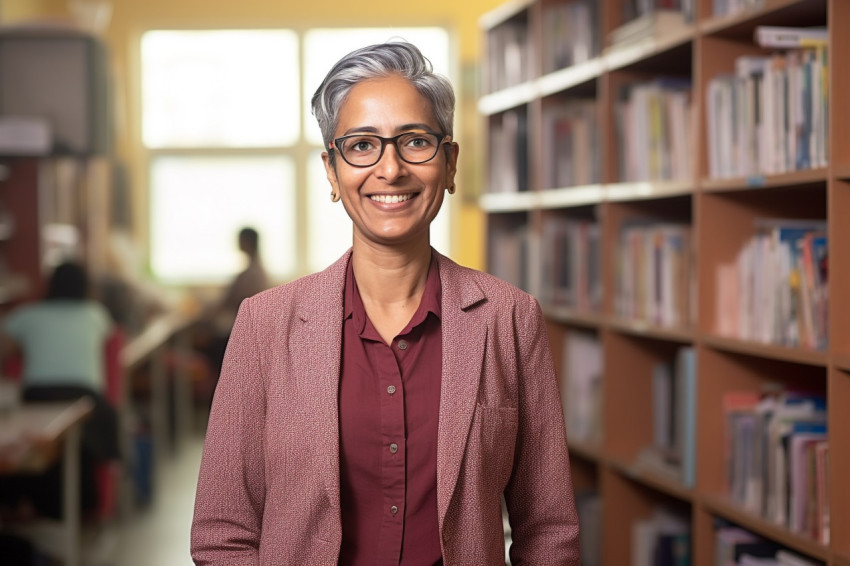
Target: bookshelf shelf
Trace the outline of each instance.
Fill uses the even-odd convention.
[[[506,212],[514,212],[529,211],[538,207],[542,196],[536,192],[524,192],[491,193],[482,195],[479,203],[483,210],[491,213]]]
[[[638,464],[622,462],[613,459],[610,463],[611,468],[633,481],[683,502],[693,503],[694,495],[692,490],[687,489],[678,484],[678,479],[665,476],[663,473],[655,471],[642,467]]]
[[[693,183],[689,181],[656,181],[654,182],[633,182],[613,183],[605,187],[605,197],[607,201],[632,201],[644,199],[651,199],[689,195],[693,192]]]
[[[627,320],[613,317],[608,321],[608,326],[613,330],[621,333],[639,337],[644,337],[673,342],[686,343],[692,343],[697,335],[693,331],[686,329],[667,328],[655,325],[643,321]]]
[[[705,508],[711,513],[734,523],[768,539],[781,541],[783,545],[816,559],[826,561],[829,557],[829,549],[808,537],[792,532],[787,529],[769,522],[757,515],[742,509],[721,496],[713,495],[703,495],[702,502]]]
[[[478,103],[478,108],[480,113],[487,116],[499,113],[532,102],[539,94],[539,87],[537,82],[528,82],[506,88],[482,97]]]
[[[826,0],[767,0],[758,8],[749,9],[728,16],[712,17],[704,19],[698,23],[699,32],[705,35],[719,33],[737,34],[750,32],[755,24],[774,25],[788,25],[804,27],[821,23],[826,20]]]
[[[484,29],[490,29],[495,27],[518,15],[535,3],[534,0],[509,0],[481,16],[479,23],[480,27]]]
[[[505,123],[518,133],[505,152],[490,152],[481,205],[487,220],[488,270],[537,295],[544,311],[562,391],[575,472],[583,492],[596,491],[602,514],[583,517],[601,537],[586,561],[604,566],[649,563],[630,555],[633,529],[670,504],[684,514],[690,527],[692,566],[715,566],[719,519],[726,519],[772,542],[833,566],[848,566],[850,521],[850,490],[836,489],[837,479],[850,476],[850,456],[829,446],[850,446],[850,318],[850,221],[850,135],[850,106],[837,103],[850,94],[850,78],[833,62],[850,59],[850,3],[845,0],[762,0],[755,9],[727,16],[714,16],[718,1],[694,0],[691,27],[648,27],[645,35],[627,37],[637,26],[623,26],[648,3],[617,0],[533,0],[510,3],[480,20],[486,44],[491,45],[505,25],[526,26],[521,52],[531,54],[525,81],[499,90],[485,89],[478,103],[490,147],[504,143]],[[581,62],[558,66],[551,55],[561,46],[543,34],[550,13],[585,2],[599,10]],[[805,418],[756,421],[754,434],[771,434],[764,450],[787,463],[814,462],[804,479],[797,464],[794,478],[747,483],[743,469],[761,469],[743,444],[748,425],[764,410],[784,411],[797,401]],[[757,26],[829,27],[829,46],[787,55],[755,44]],[[736,501],[766,500],[787,491],[798,495],[783,513],[771,508],[769,520],[747,512]],[[821,77],[795,94],[811,121],[803,125],[779,103],[795,77]],[[827,507],[832,540],[826,545],[795,533],[801,527],[821,534]],[[799,494],[806,494],[813,514],[801,516]],[[756,106],[763,121],[742,122],[741,116],[755,116]],[[499,55],[482,63],[490,70]]]
[[[826,367],[828,362],[828,353],[820,351],[814,351],[785,347],[711,335],[703,335],[702,341],[705,346],[721,351],[748,355],[760,358],[790,362],[820,367]]]
[[[541,96],[547,96],[576,87],[594,80],[600,77],[605,71],[605,66],[602,58],[596,58],[591,60],[552,72],[545,75],[539,79],[539,91]]]
[[[602,452],[599,446],[595,443],[582,441],[573,441],[570,445],[570,455],[571,457],[575,456],[591,462],[598,463],[602,461]]]
[[[567,307],[555,306],[550,306],[543,304],[544,315],[549,319],[561,323],[587,328],[598,329],[603,325],[604,321],[603,317],[596,313],[590,313],[581,311]]]
[[[825,186],[828,179],[827,168],[810,169],[777,175],[761,176],[755,176],[745,179],[740,178],[728,179],[703,179],[700,183],[700,187],[703,192],[714,192],[769,189],[781,187],[792,187],[804,185],[821,185]]]
[[[678,48],[689,49],[694,36],[694,30],[690,27],[660,38],[648,38],[636,43],[623,46],[612,46],[605,51],[603,57],[606,70],[612,71],[643,63],[656,57],[663,57],[669,52]]]
[[[606,190],[603,185],[591,185],[577,186],[558,189],[551,189],[537,192],[539,199],[538,204],[540,209],[557,209],[591,205],[598,203],[604,199],[604,195]]]

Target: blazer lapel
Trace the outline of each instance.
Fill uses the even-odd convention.
[[[437,458],[438,515],[441,528],[458,479],[476,403],[488,328],[477,323],[474,313],[467,311],[485,298],[482,289],[457,264],[438,254],[442,288],[442,375]]]
[[[314,285],[301,293],[296,308],[301,328],[296,332],[291,333],[290,353],[303,371],[301,378],[310,390],[315,403],[310,419],[311,425],[321,432],[325,442],[317,448],[316,465],[311,472],[319,474],[326,486],[329,499],[337,510],[340,506],[338,394],[341,362],[343,306],[345,275],[350,255],[350,251],[320,274]]]

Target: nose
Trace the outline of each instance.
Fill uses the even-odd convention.
[[[393,140],[385,144],[384,150],[378,162],[375,166],[378,176],[386,181],[391,182],[404,174],[405,168],[405,163],[400,157],[396,141]]]

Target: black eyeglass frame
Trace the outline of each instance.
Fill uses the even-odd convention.
[[[434,159],[443,145],[451,142],[451,136],[433,132],[425,132],[407,131],[392,137],[384,137],[370,133],[360,133],[352,134],[333,139],[331,147],[328,148],[329,151],[336,151],[349,166],[361,168],[371,167],[375,165],[381,160],[387,144],[391,144],[395,147],[398,157],[403,161],[410,164],[417,165],[426,163]],[[365,165],[352,163],[345,157],[344,153],[339,147],[348,139],[358,137],[369,137],[377,139],[381,141],[381,147],[377,157],[373,163]],[[436,148],[432,156],[422,161],[411,161],[405,158],[399,148],[397,142],[402,136],[417,135],[433,136],[437,141]]]

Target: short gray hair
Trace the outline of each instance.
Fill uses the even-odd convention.
[[[429,101],[442,134],[452,136],[455,105],[455,95],[451,84],[447,78],[435,73],[429,60],[411,43],[400,41],[391,41],[358,49],[345,56],[334,65],[312,97],[312,112],[318,122],[325,147],[329,148],[338,123],[340,109],[352,88],[360,82],[368,79],[398,76],[405,78]]]

